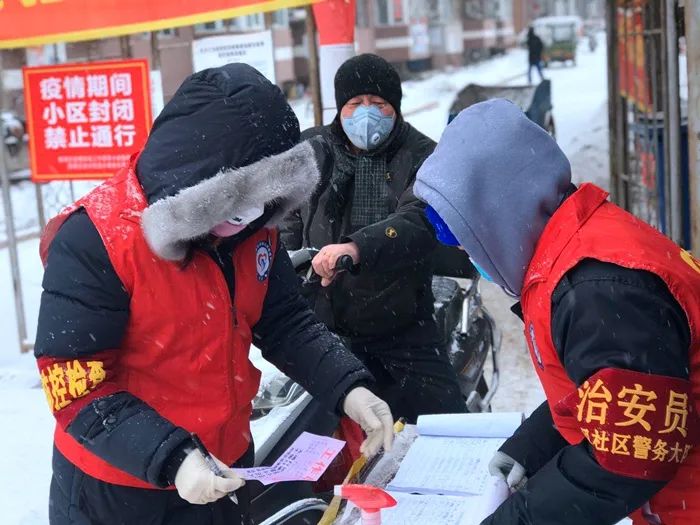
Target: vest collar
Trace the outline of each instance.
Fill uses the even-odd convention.
[[[125,193],[124,207],[119,217],[132,222],[139,223],[141,218],[141,214],[148,204],[145,193],[136,173],[136,169],[138,158],[141,152],[133,154],[130,158],[129,163],[125,170],[124,177],[127,190]]]
[[[584,182],[576,192],[562,202],[560,206],[548,222],[538,242],[523,283],[523,294],[529,285],[539,281],[545,280],[558,257],[579,229],[606,200],[609,194],[594,184]]]

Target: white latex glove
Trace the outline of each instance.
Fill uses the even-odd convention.
[[[491,475],[498,477],[504,480],[510,488],[519,489],[525,484],[527,480],[525,468],[511,457],[503,452],[497,451],[491,460],[488,467]]]
[[[389,451],[392,446],[394,437],[393,426],[393,418],[389,406],[365,387],[356,387],[347,394],[343,404],[343,410],[348,416],[361,426],[367,435],[367,437],[359,449],[366,457],[372,457],[377,453],[383,444],[385,450]]]
[[[222,470],[224,477],[217,476],[207,466],[201,453],[197,450],[192,450],[185,458],[178,470],[175,477],[175,485],[181,498],[193,504],[205,504],[213,502],[236,490],[245,484],[244,480],[217,458],[213,458]]]

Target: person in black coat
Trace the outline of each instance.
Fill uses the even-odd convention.
[[[314,315],[300,295],[294,269],[281,242],[272,254],[275,218],[300,205],[319,177],[310,146],[298,143],[299,123],[280,90],[249,65],[233,64],[189,76],[155,122],[147,143],[136,161],[102,185],[71,209],[50,223],[42,242],[46,263],[35,348],[44,387],[64,442],[75,443],[66,454],[54,447],[49,516],[51,524],[124,524],[129,523],[248,524],[246,491],[242,481],[227,464],[222,464],[223,477],[213,475],[189,435],[201,423],[223,449],[234,440],[249,447],[237,461],[238,466],[251,466],[254,448],[248,430],[246,410],[259,385],[247,355],[251,339],[265,357],[337,413],[356,420],[371,436],[362,449],[370,455],[378,450],[383,434],[385,448],[391,445],[393,421],[387,405],[365,388],[373,382],[370,373]],[[75,463],[81,463],[126,482],[117,484],[83,472]],[[175,378],[157,372],[166,362],[176,362],[182,375]],[[199,401],[202,390],[223,407],[219,414]],[[222,421],[235,403],[241,429]],[[157,286],[143,276],[172,275],[172,281]],[[183,408],[166,416],[154,406],[169,408],[177,397]],[[240,505],[235,505],[224,495],[237,488]],[[181,398],[181,391],[193,394],[190,407]],[[203,368],[210,371],[206,381],[197,377]],[[253,236],[266,237],[256,245],[248,241]],[[149,377],[138,385],[126,378]],[[89,380],[75,375],[92,369]]]
[[[528,61],[528,83],[532,84],[532,72],[533,66],[537,71],[541,80],[544,80],[542,69],[542,57],[544,46],[542,40],[536,35],[533,27],[529,27],[527,35]]]
[[[321,276],[324,288],[315,300],[315,310],[324,322],[347,341],[353,351],[375,375],[378,392],[390,405],[395,416],[402,416],[413,422],[419,414],[464,412],[466,407],[459,390],[456,374],[441,346],[433,309],[431,255],[436,246],[435,233],[424,217],[424,207],[412,193],[416,171],[436,144],[403,120],[401,113],[401,83],[397,73],[383,58],[366,53],[346,61],[335,76],[335,91],[338,114],[331,125],[307,129],[301,138],[315,137],[314,146],[322,177],[308,205],[291,215],[282,234],[288,248],[312,247],[322,249],[313,261],[314,270]],[[359,268],[358,275],[334,274],[335,263],[341,255],[350,255]]]

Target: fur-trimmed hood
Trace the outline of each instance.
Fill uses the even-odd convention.
[[[180,190],[195,185],[225,169],[239,168],[286,151],[299,143],[300,132],[298,121],[281,90],[251,66],[237,63],[198,72],[186,79],[155,121],[147,142],[137,162],[137,175],[150,205],[161,198],[177,194]]]
[[[308,142],[304,142],[285,152],[241,168],[223,170],[217,175],[194,186],[184,189],[177,194],[157,201],[145,210],[142,217],[142,227],[149,246],[161,258],[175,261],[184,259],[191,242],[209,233],[212,228],[230,218],[240,211],[265,203],[273,206],[274,210],[265,226],[277,226],[288,213],[302,206],[309,197],[320,177],[312,145]]]
[[[181,260],[187,252],[189,242],[207,234],[212,227],[230,218],[247,207],[268,204],[267,223],[274,224],[282,213],[302,204],[318,180],[318,172],[310,149],[298,146],[300,134],[298,121],[281,90],[251,66],[244,64],[229,64],[199,72],[186,79],[155,121],[147,142],[137,162],[136,173],[149,204],[143,216],[143,227],[148,243],[159,257],[171,260]]]

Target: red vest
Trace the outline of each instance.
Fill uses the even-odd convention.
[[[139,217],[148,204],[134,172],[133,165],[117,174],[50,221],[41,239],[41,254],[44,261],[50,244],[60,226],[72,212],[81,207],[85,209],[100,235],[116,273],[131,297],[128,327],[118,354],[117,367],[107,379],[116,384],[118,390],[127,391],[144,401],[173,423],[199,435],[211,453],[229,465],[243,455],[251,442],[249,422],[252,400],[258,391],[260,373],[248,359],[252,336],[251,329],[260,318],[268,283],[268,275],[277,241],[276,231],[263,229],[237,247],[233,255],[236,292],[232,305],[226,281],[219,267],[208,255],[197,251],[188,267],[160,259],[149,249],[142,232]],[[109,483],[144,488],[155,487],[107,463],[84,448],[57,425],[54,438],[56,446],[66,458],[88,475]]]
[[[578,191],[566,200],[549,221],[539,241],[525,278],[521,297],[525,324],[525,335],[535,367],[551,407],[576,390],[576,386],[569,378],[558,357],[551,335],[551,299],[553,291],[564,275],[584,258],[591,258],[629,268],[649,271],[660,277],[686,313],[691,331],[690,365],[693,396],[696,408],[700,407],[700,296],[700,265],[689,254],[653,228],[606,200],[608,194],[592,184],[583,184]],[[651,510],[660,516],[664,525],[700,523],[700,450],[693,449],[671,482],[651,500]],[[572,444],[580,442],[583,436],[575,417],[559,415],[552,410],[555,423],[563,437]]]

